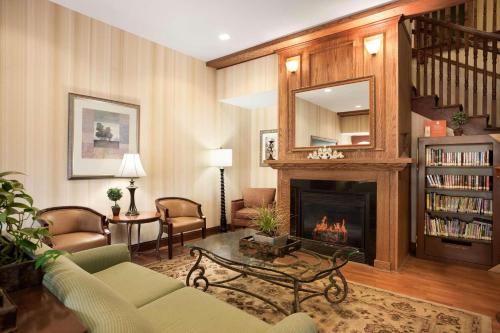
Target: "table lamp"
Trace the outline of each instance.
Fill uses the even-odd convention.
[[[218,149],[213,149],[211,152],[211,156],[210,165],[213,166],[218,167],[220,170],[221,194],[221,205],[220,228],[220,232],[227,232],[227,224],[225,208],[225,200],[224,177],[224,168],[232,166],[232,149],[226,149],[220,148]]]
[[[134,195],[137,188],[134,184],[134,178],[146,176],[146,174],[140,160],[139,154],[135,153],[126,153],[123,157],[121,165],[115,177],[130,178],[130,184],[127,188],[130,193],[130,203],[129,208],[126,214],[128,216],[132,216],[139,215],[135,203]]]

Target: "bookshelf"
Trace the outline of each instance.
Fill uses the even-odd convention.
[[[474,266],[480,268],[489,268],[500,263],[500,178],[498,174],[498,168],[500,164],[500,143],[489,135],[419,138],[418,142],[417,211],[417,257]]]

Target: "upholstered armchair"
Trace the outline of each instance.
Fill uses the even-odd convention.
[[[257,208],[266,207],[271,207],[274,205],[276,190],[275,188],[248,188],[243,190],[243,199],[233,200],[231,204],[231,230],[235,230],[236,227],[252,227],[254,218],[256,217],[258,213]]]
[[[51,237],[46,243],[53,248],[70,252],[75,252],[111,244],[110,232],[107,227],[105,216],[87,207],[75,206],[61,206],[44,209],[39,212],[39,222],[44,226],[48,227]]]
[[[201,208],[201,204],[195,202],[188,199],[176,197],[163,197],[155,200],[157,211],[160,213],[163,224],[163,232],[168,234],[168,255],[169,259],[172,259],[173,242],[173,235],[180,234],[181,245],[184,245],[183,233],[194,231],[201,229],[202,238],[205,238],[206,234],[206,218],[203,214]]]

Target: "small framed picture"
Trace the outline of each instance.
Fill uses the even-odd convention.
[[[278,134],[276,129],[271,130],[260,130],[260,166],[265,167],[270,166],[265,162],[268,160],[274,160],[278,159]]]
[[[140,106],[132,104],[88,96],[69,93],[68,140],[68,179],[83,179],[112,178],[119,168],[124,153],[139,153],[139,120]]]

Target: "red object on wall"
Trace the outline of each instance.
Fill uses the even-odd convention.
[[[440,137],[447,136],[447,128],[446,124],[447,124],[446,120],[426,120],[425,123],[425,136],[428,137],[428,136],[433,137]]]

